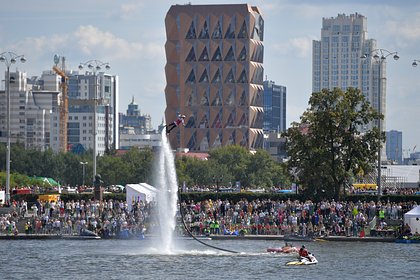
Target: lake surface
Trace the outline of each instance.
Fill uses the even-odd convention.
[[[266,248],[285,245],[282,241],[240,240],[203,240],[208,244],[226,249],[241,252],[237,254],[228,253],[207,247],[194,240],[177,240],[175,252],[168,254],[160,254],[158,250],[159,245],[151,239],[143,240],[0,240],[0,279],[224,279],[383,279],[420,279],[420,244],[373,243],[361,242],[311,242],[304,245],[318,258],[319,263],[315,265],[299,266],[284,266],[289,261],[295,260],[294,256],[266,253]],[[300,243],[293,244],[300,247]]]

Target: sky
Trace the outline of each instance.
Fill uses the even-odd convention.
[[[109,63],[111,67],[110,74],[119,76],[120,105],[119,112],[125,113],[133,97],[143,114],[151,115],[154,129],[162,122],[166,105],[164,91],[166,84],[164,68],[166,61],[164,46],[166,41],[164,17],[172,4],[248,4],[260,7],[265,22],[264,39],[264,76],[287,88],[287,125],[298,119],[307,108],[312,86],[312,40],[320,40],[322,19],[333,17],[343,13],[347,15],[358,13],[367,17],[368,38],[376,39],[378,48],[398,53],[400,58],[397,62],[389,58],[387,66],[387,100],[386,129],[403,131],[403,155],[408,156],[409,152],[420,151],[420,62],[417,68],[411,66],[414,59],[420,60],[420,1],[416,0],[301,0],[210,1],[124,0],[73,0],[69,1],[55,0],[14,0],[3,3],[0,12],[0,52],[10,51],[25,55],[27,62],[9,70],[26,71],[31,76],[40,76],[42,71],[52,69],[53,57],[57,54],[66,58],[66,69],[77,70],[78,64],[91,60],[96,60]],[[0,71],[5,70],[5,65],[0,64]]]

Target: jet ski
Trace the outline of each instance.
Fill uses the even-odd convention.
[[[317,264],[318,262],[314,255],[310,254],[309,253],[308,257],[299,257],[299,260],[297,261],[293,261],[286,263],[287,266],[294,265],[308,265]]]

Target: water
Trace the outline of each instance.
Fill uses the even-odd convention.
[[[420,244],[373,243],[351,242],[312,242],[304,245],[318,258],[319,264],[307,266],[284,266],[287,262],[295,260],[295,256],[267,253],[265,249],[284,245],[282,241],[244,240],[210,240],[204,241],[213,246],[239,252],[238,254],[224,252],[203,245],[192,239],[178,239],[174,242],[173,233],[175,226],[175,216],[177,209],[177,182],[173,155],[165,134],[162,133],[163,147],[160,155],[157,179],[161,191],[158,199],[161,230],[160,238],[147,238],[143,240],[22,240],[18,241],[0,240],[0,279],[166,279],[305,279],[419,279],[420,269],[418,262],[420,258]]]
[[[319,264],[307,266],[284,266],[287,261],[295,260],[293,256],[267,253],[265,248],[284,245],[282,241],[236,240],[205,240],[211,245],[241,252],[237,254],[226,253],[206,247],[193,240],[177,240],[178,250],[176,254],[162,254],[159,248],[150,247],[149,239],[143,240],[40,240],[0,241],[0,279],[7,279],[236,279],[394,279],[419,279],[420,271],[420,244],[373,243],[351,242],[312,242],[304,245],[318,258]]]
[[[175,249],[173,239],[173,235],[176,223],[175,218],[177,209],[178,189],[174,157],[170,144],[167,138],[164,128],[161,133],[162,137],[162,148],[159,154],[159,160],[157,176],[158,188],[161,190],[158,196],[158,202],[160,230],[160,244],[159,242],[160,251],[165,254],[174,253]]]

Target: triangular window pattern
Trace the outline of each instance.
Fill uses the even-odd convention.
[[[244,46],[240,53],[238,57],[238,61],[245,61],[247,56],[246,47]]]
[[[248,36],[246,22],[244,21],[242,26],[238,34],[238,38],[248,38]]]
[[[186,39],[196,39],[196,34],[194,22],[193,20],[188,31],[186,35]]]
[[[235,77],[234,79],[233,69],[231,69],[228,74],[225,80],[225,83],[235,83]]]
[[[208,55],[207,48],[205,47],[202,52],[199,58],[199,61],[209,61],[209,57]]]
[[[186,81],[186,83],[195,83],[196,81],[194,70],[192,69]]]
[[[230,128],[234,127],[235,123],[236,110],[234,108],[229,115],[228,119],[225,126],[226,128]]]
[[[222,128],[222,111],[220,110],[213,122],[212,127],[213,128]]]
[[[234,130],[229,137],[228,141],[227,141],[226,145],[231,145],[235,144],[236,137],[236,133],[235,130]]]
[[[258,84],[262,84],[263,82],[263,68],[261,67],[259,67],[255,69],[252,79],[251,83]]]
[[[203,73],[200,78],[199,83],[207,83],[209,82],[208,73],[207,75],[207,71],[208,70],[204,69]]]
[[[239,102],[239,106],[245,106],[247,104],[246,99],[247,99],[246,96],[245,90],[244,90],[241,95]]]
[[[230,24],[229,25],[226,31],[225,36],[224,38],[227,39],[234,39],[235,37],[234,27],[232,27],[232,23]]]
[[[212,104],[212,106],[222,106],[221,90],[219,90],[216,95],[216,96],[213,101]]]
[[[208,151],[209,149],[209,137],[210,139],[209,135],[210,135],[208,131],[201,141],[199,146],[198,149],[200,151]]]
[[[192,47],[186,59],[187,62],[196,61],[196,57],[194,47]]]
[[[244,69],[241,74],[238,80],[238,83],[246,83],[248,82],[246,73],[245,69]]]
[[[192,116],[190,116],[186,125],[184,126],[187,128],[195,128],[196,124],[195,124],[196,122],[195,121],[197,118],[197,113],[193,113]]]
[[[205,106],[209,106],[209,102],[208,91],[205,91],[201,99],[201,100],[200,104]]]
[[[187,147],[190,150],[195,150],[196,142],[196,130],[191,136],[188,142]]]
[[[245,113],[243,113],[238,123],[239,128],[240,127],[244,127],[243,126],[247,127],[248,121],[248,115]]]
[[[221,76],[220,71],[218,68],[212,80],[212,83],[220,83],[222,80]]]
[[[222,57],[221,52],[219,47],[218,47],[215,52],[212,58],[212,61],[222,61]]]
[[[226,105],[234,105],[235,103],[235,94],[233,90],[232,90],[229,95],[227,99],[226,100]]]
[[[214,30],[212,34],[212,39],[222,39],[222,31],[221,26],[219,21],[218,21]]]
[[[208,116],[208,112],[206,112],[206,113],[202,118],[199,124],[199,128],[207,128],[209,127],[208,120],[209,119]]]
[[[235,61],[234,50],[233,52],[233,47],[231,46],[224,60],[227,61]]]
[[[239,145],[243,147],[247,147],[248,140],[248,136],[247,133],[249,132],[246,132],[243,136],[241,142],[240,140],[240,144]]]
[[[186,106],[192,106],[197,105],[197,94],[195,90],[194,89],[188,98],[187,103],[186,101]]]
[[[220,131],[217,135],[215,140],[213,144],[213,148],[217,148],[221,147],[222,143],[222,134]]]
[[[201,39],[209,39],[209,32],[207,24],[207,21],[205,21],[203,26],[202,30],[201,30],[198,38]]]

